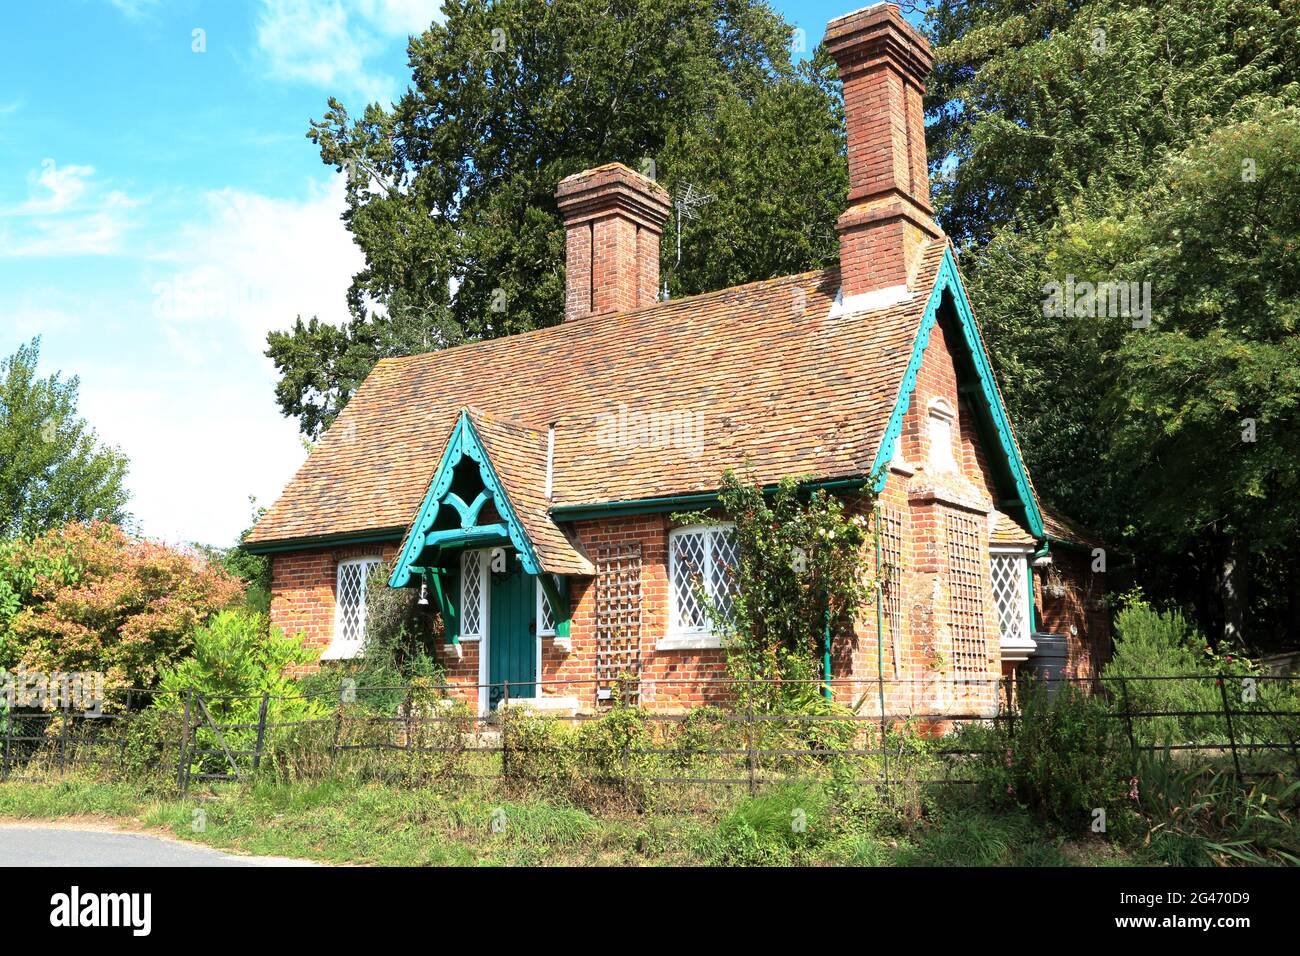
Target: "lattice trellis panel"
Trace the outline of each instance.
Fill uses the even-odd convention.
[[[987,678],[989,674],[989,655],[986,641],[984,584],[986,577],[981,523],[978,519],[958,514],[948,514],[946,524],[949,588],[949,620],[953,658],[953,676],[957,678]]]
[[[1004,640],[1022,640],[1029,637],[1029,622],[1027,618],[1027,608],[1026,557],[1020,554],[1006,553],[995,553],[991,556],[990,573],[992,592],[997,610],[1000,633]]]
[[[891,638],[891,655],[894,672],[896,677],[899,669],[899,646],[904,639],[903,588],[902,574],[903,568],[903,541],[902,516],[896,510],[882,509],[876,516],[880,545],[877,573],[881,582],[882,603],[886,627]]]
[[[621,692],[628,703],[639,703],[640,650],[642,625],[642,553],[640,543],[595,548],[596,568],[595,594],[596,600],[596,674],[599,689],[611,693],[599,695],[603,704],[612,700],[612,695]]]

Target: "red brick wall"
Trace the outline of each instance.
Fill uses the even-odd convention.
[[[1092,572],[1093,559],[1090,553],[1057,544],[1050,549],[1051,565],[1034,571],[1034,601],[1039,630],[1064,636],[1067,642],[1068,656],[1066,677],[1095,678],[1111,654],[1111,617],[1106,598],[1105,574]]]
[[[302,635],[306,645],[323,651],[328,648],[334,629],[336,569],[339,561],[374,555],[389,563],[395,557],[399,541],[382,543],[325,548],[275,554],[271,556],[271,596],[270,623],[288,635]]]
[[[996,688],[990,684],[955,685],[947,524],[963,517],[977,520],[984,601],[983,640],[988,659],[981,680],[997,680],[1001,675],[1000,645],[996,612],[987,579],[989,516],[995,492],[968,405],[959,398],[954,352],[960,346],[959,331],[945,319],[936,323],[925,349],[902,430],[902,459],[908,467],[890,470],[878,504],[901,523],[903,534],[901,588],[902,615],[896,631],[886,627],[881,650],[886,686],[886,711],[892,714],[936,712],[990,712],[996,705]],[[865,712],[879,712],[875,682],[878,673],[875,605],[860,620],[853,638],[852,674],[861,681],[849,688],[854,698],[866,693]],[[950,432],[951,452],[960,472],[930,474],[929,409],[933,399],[944,399],[957,415]]]

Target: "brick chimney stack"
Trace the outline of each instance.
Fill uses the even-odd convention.
[[[836,222],[840,240],[841,278],[845,300],[868,293],[887,298],[899,297],[915,275],[923,240],[943,234],[931,217],[923,106],[924,81],[933,65],[928,40],[904,19],[897,4],[879,3],[830,21],[824,41],[838,67],[844,90],[850,186],[849,207]]]
[[[571,175],[560,182],[555,194],[566,228],[566,321],[588,315],[623,311],[655,303],[658,297],[660,236],[671,209],[670,195],[653,181],[616,162]]]

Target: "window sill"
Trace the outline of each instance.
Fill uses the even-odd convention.
[[[906,476],[911,476],[915,474],[916,469],[911,465],[906,462],[898,460],[890,461],[889,468],[892,472]]]
[[[1006,663],[1022,663],[1026,661],[1033,655],[1037,648],[1036,641],[1031,637],[1022,636],[1016,637],[1009,637],[1003,636],[1000,642],[1001,660]]]
[[[656,651],[721,649],[722,645],[721,639],[718,635],[706,633],[689,633],[664,636],[656,644]]]
[[[342,648],[331,646],[322,653],[319,659],[320,661],[339,660],[351,660],[362,656],[361,647],[349,648]]]

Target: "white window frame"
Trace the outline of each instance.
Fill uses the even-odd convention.
[[[535,611],[537,626],[537,636],[542,637],[555,637],[556,633],[554,612],[551,613],[551,626],[546,628],[543,624],[545,613],[549,608],[549,602],[542,584],[540,574],[536,579],[535,585],[536,597],[536,607]]]
[[[552,624],[549,628],[543,627],[544,609],[549,607],[549,602],[541,583],[541,578],[539,574],[535,582],[536,600],[535,619],[537,623],[536,627],[537,647],[537,673],[541,675],[541,639],[546,638],[552,639],[554,648],[561,653],[569,653],[572,648],[571,637],[558,637],[556,629],[556,619],[552,610],[551,616]],[[557,589],[560,587],[559,577],[553,576]]]
[[[733,522],[690,525],[672,529],[668,536],[668,557],[667,566],[668,588],[668,623],[666,636],[657,643],[657,649],[663,650],[686,649],[713,649],[722,647],[722,637],[709,623],[701,627],[682,625],[680,603],[681,596],[677,590],[676,566],[678,562],[676,540],[683,535],[703,533],[706,537],[706,546],[704,550],[704,566],[700,571],[707,590],[711,585],[713,574],[714,549],[712,540],[715,535],[735,530]]]
[[[1018,546],[995,546],[990,546],[990,595],[994,603],[995,619],[998,623],[1002,661],[1015,662],[1027,660],[1037,647],[1033,637],[1033,619],[1028,578],[1032,549]],[[998,605],[998,594],[992,579],[992,562],[999,558],[1019,559],[1018,563],[1022,572],[1020,585],[1017,591],[1017,601],[1022,628],[1021,635],[1009,635],[1003,634],[1001,624],[1002,618],[1001,609]]]
[[[382,557],[374,555],[369,555],[341,560],[336,564],[335,591],[335,607],[333,629],[329,646],[321,656],[322,660],[355,658],[361,654],[364,642],[366,622],[365,584],[373,568],[382,562]],[[341,598],[343,591],[342,583],[346,570],[355,567],[361,567],[361,585],[359,618],[360,638],[346,641],[342,639],[345,606]]]
[[[466,550],[461,553],[460,582],[460,592],[459,639],[462,643],[469,641],[482,641],[487,634],[488,626],[488,591],[490,583],[490,572],[486,566],[489,550]],[[477,629],[471,632],[465,630],[465,609],[469,604],[466,594],[468,578],[466,571],[471,562],[476,562],[479,576],[479,591],[477,601]]]

